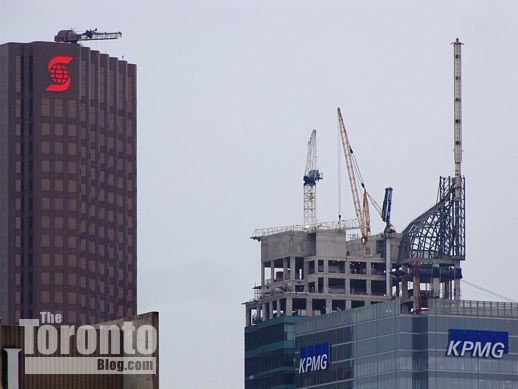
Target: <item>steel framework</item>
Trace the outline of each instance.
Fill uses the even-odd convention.
[[[437,202],[434,206],[414,220],[405,228],[400,245],[399,260],[416,259],[465,259],[465,203],[464,176],[461,181],[460,200],[455,197],[455,177],[440,177]]]

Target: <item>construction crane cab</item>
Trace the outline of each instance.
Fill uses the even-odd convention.
[[[54,38],[54,41],[60,43],[78,43],[79,41],[96,40],[105,40],[118,39],[122,37],[122,32],[97,32],[97,29],[86,30],[85,32],[79,33],[72,29],[67,30],[60,30]]]
[[[317,181],[321,180],[323,178],[323,174],[318,171],[320,170],[311,170],[303,177],[304,183],[305,185],[314,186],[316,185]]]

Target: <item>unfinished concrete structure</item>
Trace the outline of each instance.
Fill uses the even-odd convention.
[[[261,284],[255,287],[255,298],[246,303],[246,326],[281,316],[314,316],[352,308],[386,300],[385,238],[383,234],[372,236],[365,246],[365,255],[360,255],[362,243],[360,239],[346,239],[352,237],[346,233],[352,226],[333,229],[315,229],[308,231],[293,229],[268,235],[253,234],[252,238],[261,242]],[[399,235],[395,233],[391,243],[392,258],[397,259]],[[394,269],[398,263],[393,262]]]
[[[412,221],[400,234],[395,233],[388,220],[385,233],[368,237],[370,228],[362,219],[361,208],[356,204],[357,221],[329,223],[256,230],[251,238],[261,242],[261,284],[255,287],[254,299],[246,303],[246,326],[282,316],[313,316],[375,303],[394,298],[399,298],[404,312],[418,312],[427,306],[428,298],[460,299],[461,262],[465,259],[465,180],[461,173],[462,145],[461,43],[458,38],[453,42],[454,52],[454,177],[440,177],[436,204]],[[338,110],[343,136],[344,150],[351,150],[339,108]],[[362,239],[348,239],[347,230],[361,229]],[[349,154],[348,164],[352,165]]]

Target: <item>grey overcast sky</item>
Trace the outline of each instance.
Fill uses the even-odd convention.
[[[281,0],[172,1],[91,0],[86,2],[25,0],[0,0],[0,42],[51,40],[58,30],[72,27],[124,32],[122,41],[95,43],[89,46],[138,64],[138,280],[139,312],[158,310],[161,316],[161,388],[228,389],[243,388],[243,339],[244,311],[241,303],[252,297],[251,287],[259,280],[260,244],[248,239],[254,228],[302,223],[302,180],[307,142],[312,128],[318,129],[318,163],[326,178],[318,184],[318,219],[335,220],[337,216],[337,133],[336,106],[340,106],[369,191],[381,202],[384,186],[394,186],[393,221],[399,231],[435,202],[439,175],[453,175],[452,41],[458,36],[463,42],[464,157],[463,168],[467,182],[467,260],[464,266],[465,279],[518,301],[516,248],[512,242],[518,234],[517,179],[518,1],[429,1],[345,0],[335,1]],[[353,218],[354,210],[343,170],[343,217]],[[464,285],[463,298],[486,299],[490,298]]]

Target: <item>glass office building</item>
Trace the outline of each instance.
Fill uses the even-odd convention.
[[[489,389],[506,388],[518,388],[518,304],[511,303],[430,299],[428,309],[418,314],[402,314],[400,302],[396,300],[317,317],[309,317],[295,323],[295,337],[294,380],[297,388],[338,389],[353,388],[457,388],[485,388]]]
[[[295,323],[304,318],[293,316],[283,316],[274,319],[258,323],[253,326],[249,326],[245,328],[245,389],[261,389],[265,388],[286,389],[294,389],[294,364],[295,340]]]

